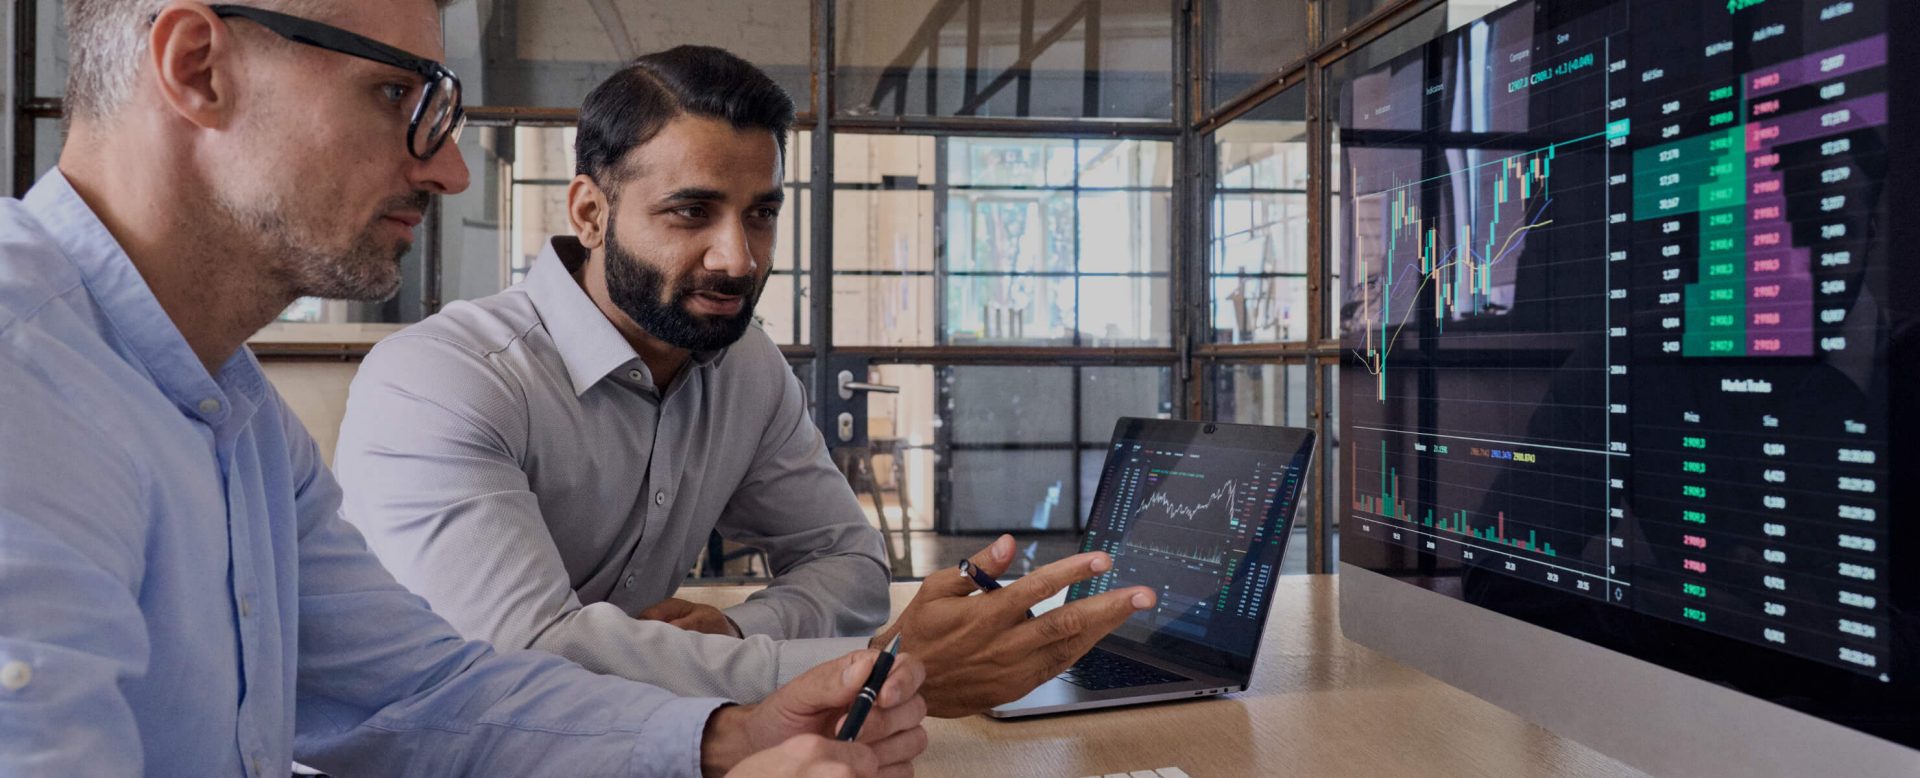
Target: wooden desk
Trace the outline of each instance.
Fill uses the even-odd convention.
[[[955,720],[927,720],[932,744],[915,765],[920,776],[1058,776],[1072,778],[1174,766],[1197,778],[1221,776],[1643,776],[1641,772],[1341,637],[1338,626],[1336,578],[1332,576],[1287,576],[1279,580],[1272,614],[1250,691],[1227,697],[1001,722],[981,716]],[[720,606],[738,602],[756,587],[683,587],[679,597]],[[896,583],[891,594],[896,616],[919,585]]]

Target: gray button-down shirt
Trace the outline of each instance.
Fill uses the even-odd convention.
[[[459,303],[383,341],[368,355],[352,384],[334,465],[346,494],[342,511],[401,582],[423,596],[462,633],[506,647],[546,649],[600,672],[651,682],[678,692],[757,700],[804,669],[865,645],[864,639],[790,640],[867,633],[888,614],[888,577],[880,543],[808,417],[801,387],[771,339],[756,326],[726,351],[698,355],[662,392],[647,367],[571,276],[586,256],[576,239],[553,238],[523,283],[490,297]],[[766,589],[726,612],[747,639],[705,635],[632,616],[675,592],[716,526],[725,537],[765,549],[777,575]]]

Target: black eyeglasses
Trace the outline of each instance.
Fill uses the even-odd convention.
[[[342,29],[294,16],[248,6],[220,4],[208,6],[219,18],[240,17],[258,24],[290,41],[340,53],[413,72],[424,78],[424,88],[411,116],[407,140],[409,152],[422,162],[431,159],[449,139],[457,140],[466,122],[459,78],[441,63],[419,57],[399,49]]]

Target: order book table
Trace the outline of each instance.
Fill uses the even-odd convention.
[[[1222,776],[1643,776],[1641,772],[1340,636],[1336,576],[1281,576],[1251,689],[1224,697],[1010,721],[978,716],[953,720],[928,719],[929,748],[914,764],[919,776],[1055,776],[1074,778],[1176,767],[1195,778]],[[737,603],[759,587],[747,586],[688,587],[675,596],[720,607]],[[895,616],[913,596],[918,583],[895,583],[891,593]]]

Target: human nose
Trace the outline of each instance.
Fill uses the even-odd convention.
[[[470,183],[470,175],[458,143],[449,138],[433,156],[423,162],[418,161],[414,167],[413,180],[416,189],[444,195],[458,194],[466,190]]]

